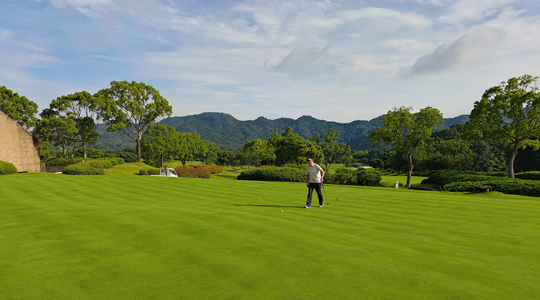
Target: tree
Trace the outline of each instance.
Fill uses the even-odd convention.
[[[183,165],[186,166],[188,160],[193,158],[196,155],[202,152],[203,142],[200,138],[200,135],[197,133],[192,133],[182,132],[178,134],[180,138],[178,150],[175,154],[179,157]]]
[[[149,164],[155,166],[164,167],[164,163],[169,157],[169,156],[177,151],[180,143],[180,138],[178,133],[174,127],[157,124],[155,125],[150,125],[143,135],[141,142],[141,147],[144,159]]]
[[[412,172],[414,166],[412,160],[413,155],[417,148],[421,147],[431,141],[431,133],[439,126],[443,124],[444,120],[442,115],[438,109],[430,107],[425,108],[416,113],[411,113],[412,107],[402,107],[400,108],[395,108],[387,113],[383,120],[383,126],[377,128],[369,134],[371,145],[374,147],[382,143],[389,143],[398,152],[406,155],[408,162],[408,170],[406,187],[410,187]]]
[[[268,141],[271,146],[275,148],[275,155],[276,157],[275,162],[277,166],[289,163],[298,165],[306,160],[310,156],[317,160],[321,160],[323,158],[323,154],[320,148],[315,141],[309,140],[307,141],[298,134],[294,133],[292,127],[287,127],[281,135],[275,130],[272,131],[273,133]]]
[[[537,87],[534,84],[538,77],[533,77],[529,75],[524,75],[517,78],[511,78],[507,82],[503,82],[498,86],[487,89],[484,93],[480,101],[476,101],[469,120],[465,125],[465,136],[469,139],[476,140],[480,140],[484,133],[491,138],[497,139],[504,143],[510,149],[507,163],[508,165],[508,178],[514,178],[514,160],[518,153],[519,147],[523,149],[529,146],[536,150],[540,147],[540,142],[537,140],[540,135],[540,94]]]
[[[36,115],[38,111],[38,105],[32,101],[28,100],[25,96],[20,96],[4,86],[0,86],[0,110],[4,112],[8,116],[27,129],[33,127],[37,121]]]
[[[98,107],[94,97],[90,93],[83,91],[65,96],[59,97],[51,102],[50,109],[56,111],[58,115],[63,115],[72,119],[77,130],[77,132],[73,137],[72,146],[73,144],[73,151],[79,147],[83,147],[83,157],[87,157],[86,152],[87,146],[92,146],[97,144],[98,139],[98,135],[96,132],[97,126],[94,119],[96,118]]]
[[[133,81],[129,83],[125,81],[120,82],[112,80],[110,88],[100,90],[95,96],[98,98],[99,109],[98,114],[107,126],[108,125],[107,131],[111,132],[116,131],[123,133],[135,141],[137,145],[137,161],[141,163],[141,142],[142,136],[150,124],[158,121],[158,119],[172,115],[172,108],[166,99],[162,97],[156,89],[151,86]]]
[[[218,152],[217,157],[217,163],[220,165],[226,166],[231,165],[233,164],[234,156],[235,158],[235,153],[232,151],[224,150],[222,150]]]
[[[323,139],[325,141],[322,145],[322,149],[324,156],[324,163],[326,166],[326,171],[329,172],[331,165],[335,162],[339,161],[343,158],[351,154],[351,150],[350,146],[343,143],[339,144],[337,143],[340,133],[332,129],[329,129]]]
[[[204,161],[206,165],[209,165],[217,161],[218,156],[219,148],[214,145],[216,144],[205,140],[204,139],[201,143],[200,152],[199,150],[198,156]]]
[[[73,119],[63,116],[58,115],[57,112],[49,108],[43,110],[40,115],[41,119],[37,121],[36,125],[33,131],[40,139],[47,141],[58,147],[61,147],[63,156],[68,158],[67,151],[67,147],[72,145],[74,138],[77,134],[77,129],[73,120]],[[74,156],[74,150],[71,155]]]
[[[262,161],[271,158],[274,154],[274,149],[270,146],[268,142],[258,139],[249,142],[245,144],[243,148],[243,152],[247,159],[255,165],[255,167],[260,167]]]

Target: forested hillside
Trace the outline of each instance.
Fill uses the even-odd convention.
[[[359,120],[348,123],[341,123],[321,120],[308,116],[303,116],[297,119],[283,118],[272,120],[260,116],[257,120],[241,121],[228,114],[222,113],[202,113],[202,114],[180,117],[172,117],[162,120],[159,124],[173,126],[178,132],[195,132],[200,134],[202,139],[215,143],[220,149],[225,150],[240,151],[245,143],[254,139],[269,139],[271,129],[278,129],[280,133],[289,126],[293,128],[294,132],[307,139],[316,134],[325,134],[330,128],[340,132],[340,141],[349,144],[353,150],[361,150],[370,149],[367,134],[382,124],[382,116],[366,121]],[[134,146],[135,142],[123,134],[106,132],[106,126],[98,125],[99,142],[96,148],[101,149],[120,149]],[[441,128],[446,128],[454,124],[464,124],[468,119],[467,114],[453,118],[445,119],[445,124]]]

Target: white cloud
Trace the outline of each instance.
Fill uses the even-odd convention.
[[[429,73],[438,72],[446,69],[465,64],[469,64],[478,62],[478,60],[485,59],[488,53],[487,48],[503,38],[505,34],[500,30],[487,27],[483,27],[475,30],[462,36],[458,39],[452,42],[443,44],[436,48],[431,54],[427,54],[419,58],[409,70],[409,75],[417,75],[425,73]]]
[[[497,15],[502,10],[510,4],[517,0],[486,0],[478,1],[460,0],[451,5],[450,5],[448,14],[441,16],[440,21],[457,24],[466,21],[478,21],[485,18]]]

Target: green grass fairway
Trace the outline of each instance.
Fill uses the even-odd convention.
[[[330,204],[322,208],[303,209],[307,188],[301,183],[261,182],[134,176],[75,176],[39,173],[0,176],[0,299],[538,299],[540,292],[540,202],[538,198],[504,195],[474,195],[381,188],[325,185]]]

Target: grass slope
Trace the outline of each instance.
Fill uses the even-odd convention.
[[[302,209],[307,189],[300,183],[254,182],[135,176],[72,176],[53,174],[19,174],[0,176],[0,299],[534,299],[540,294],[540,202],[535,198],[504,195],[472,195],[361,187],[326,185],[328,198],[342,198],[322,208]]]

